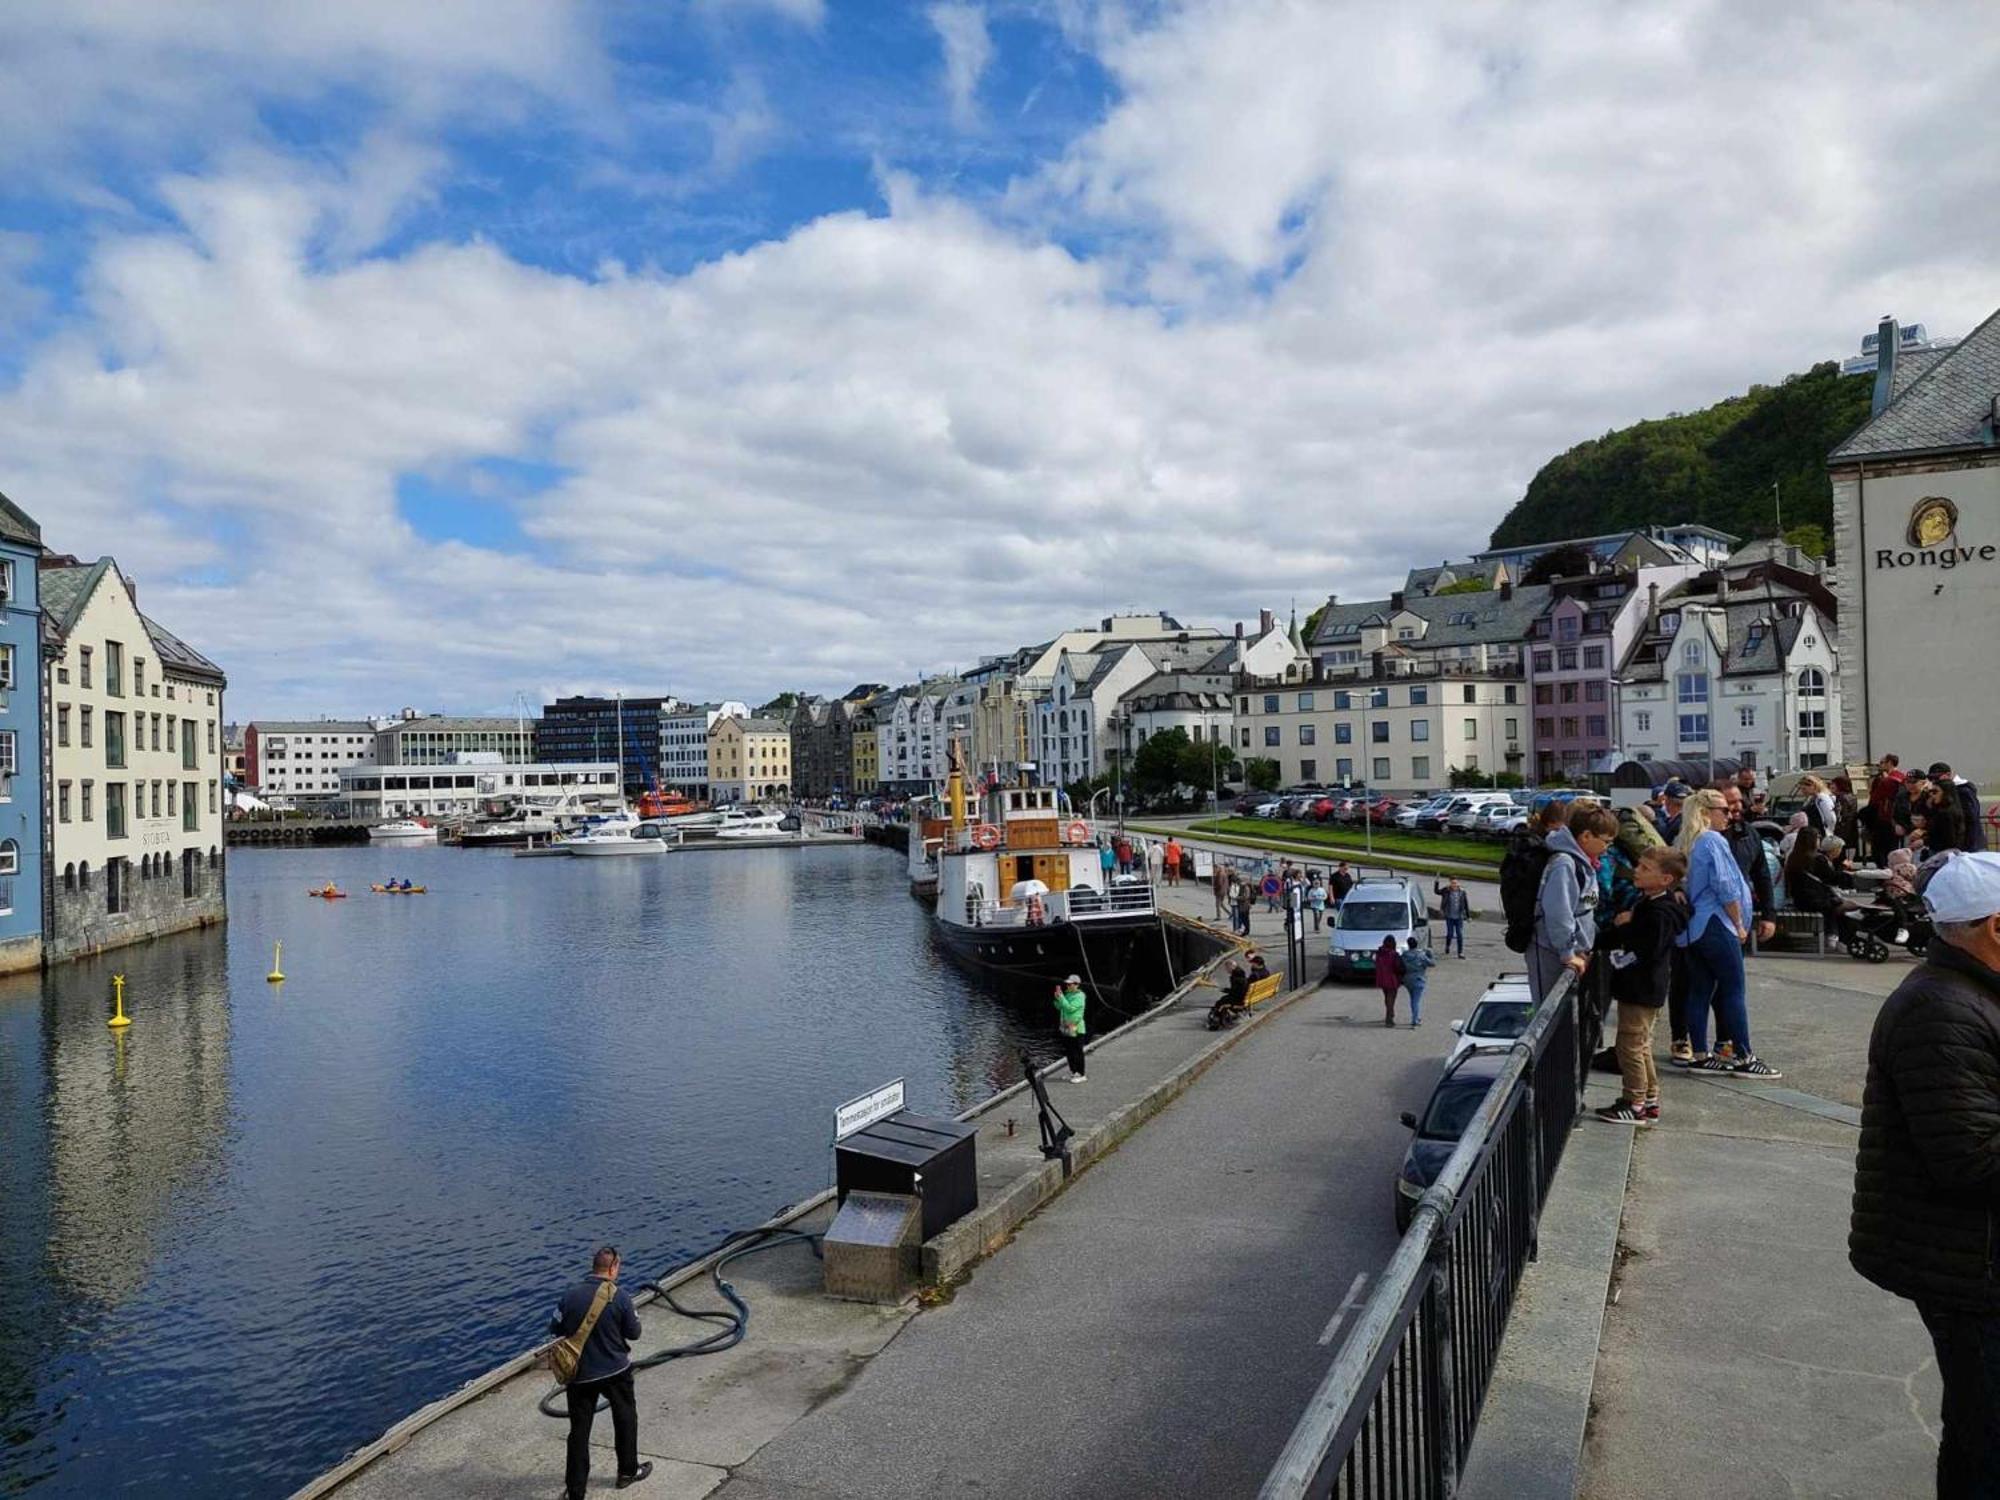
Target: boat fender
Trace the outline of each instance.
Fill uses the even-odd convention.
[[[989,823],[982,823],[974,827],[971,834],[971,840],[974,846],[983,850],[991,850],[997,848],[1000,842],[1000,831],[996,826]]]

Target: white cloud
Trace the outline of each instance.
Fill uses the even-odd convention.
[[[1272,2],[1178,8],[1148,28],[1108,11],[1077,15],[1123,90],[1109,114],[994,216],[886,173],[887,214],[837,213],[684,274],[552,275],[470,235],[387,257],[371,250],[444,171],[422,132],[399,123],[340,168],[232,153],[220,172],[171,178],[172,233],[105,220],[69,327],[29,353],[18,385],[0,389],[0,483],[64,549],[115,550],[144,582],[149,606],[224,660],[244,713],[506,704],[515,687],[589,685],[758,698],[779,687],[905,679],[1129,606],[1219,622],[1288,600],[1387,591],[1408,567],[1475,546],[1550,453],[1618,423],[1703,402],[1849,350],[1884,309],[1956,333],[2000,303],[2000,142],[1983,123],[2000,76],[1996,47],[1919,13],[1852,9],[1793,26],[1767,13],[1698,9],[1615,23],[1584,8],[1426,19]],[[419,537],[395,504],[399,475],[451,479],[489,455],[552,462],[566,477],[539,495],[466,485],[528,539],[518,555]]]
[[[992,58],[993,48],[983,7],[965,0],[946,0],[930,6],[926,13],[940,39],[943,55],[944,83],[954,121],[962,128],[968,128],[977,122],[977,91],[981,79]]]

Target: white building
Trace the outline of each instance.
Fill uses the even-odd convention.
[[[535,720],[506,717],[428,715],[406,708],[396,719],[378,723],[373,759],[378,765],[443,765],[456,755],[493,753],[507,763],[526,764],[533,761]]]
[[[1617,682],[1620,754],[1630,760],[1735,760],[1769,772],[1822,766],[1842,760],[1838,656],[1832,624],[1812,595],[1825,589],[1798,586],[1808,581],[1788,568],[1771,566],[1762,580],[1729,583],[1726,575],[1703,574],[1706,584],[1680,585],[1659,595],[1653,616],[1621,666]]]
[[[45,956],[54,961],[225,919],[226,909],[221,801],[223,674],[216,665],[138,611],[135,589],[107,556],[94,563],[44,567],[40,573],[42,604],[54,652],[47,657],[50,789],[48,868],[53,898],[46,911]]]
[[[2000,311],[1947,352],[1908,356],[1894,320],[1885,320],[1877,345],[1896,352],[1881,363],[1872,418],[1830,454],[1840,604],[1842,696],[1847,757],[1872,761],[1896,752],[1906,768],[1942,760],[1990,795],[2000,784],[2000,745],[1994,710],[2000,667],[1993,645],[2000,612]]]
[[[572,793],[608,808],[623,804],[617,762],[517,764],[498,761],[495,752],[464,752],[464,756],[485,756],[483,760],[460,758],[443,763],[366,764],[344,768],[340,773],[341,799],[353,817],[370,824],[407,818],[450,821],[470,818],[484,811],[487,804],[525,799],[556,799]]]
[[[1270,759],[1279,765],[1280,784],[1365,784],[1375,791],[1399,796],[1446,787],[1452,771],[1520,772],[1526,749],[1526,708],[1520,676],[1462,671],[1451,665],[1404,663],[1371,677],[1322,676],[1317,680],[1238,677],[1235,703],[1236,749],[1240,760]]]
[[[723,717],[750,719],[751,711],[746,704],[732,700],[718,703],[685,704],[661,713],[659,751],[662,786],[699,800],[709,799],[709,736],[716,722]]]
[[[954,679],[937,679],[899,691],[876,709],[879,773],[882,790],[901,795],[923,794],[944,781],[948,770],[949,742],[945,725],[946,704],[959,685]]]
[[[372,721],[313,720],[309,721],[252,721],[244,730],[245,781],[260,799],[279,809],[337,801],[341,793],[340,771],[350,766],[373,763],[377,731]]]

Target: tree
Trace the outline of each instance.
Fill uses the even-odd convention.
[[[1474,577],[1459,580],[1436,590],[1436,595],[1441,596],[1488,592],[1491,588],[1489,581],[1483,577]]]
[[[757,717],[788,719],[798,704],[799,696],[796,692],[786,691],[779,694],[767,703],[759,707],[755,711]]]
[[[1548,583],[1556,579],[1576,577],[1590,573],[1596,560],[1588,550],[1577,546],[1562,546],[1554,549],[1537,559],[1526,572],[1521,581],[1525,585]]]
[[[1170,794],[1188,778],[1183,777],[1184,759],[1194,747],[1186,731],[1178,726],[1151,734],[1132,755],[1129,767],[1129,780],[1135,795],[1150,798]]]
[[[1496,784],[1492,774],[1476,769],[1460,767],[1452,769],[1449,773],[1449,785],[1455,789],[1490,789]]]
[[[1272,791],[1280,785],[1281,769],[1278,760],[1260,757],[1251,759],[1244,763],[1244,776],[1248,785],[1258,790]]]
[[[1809,557],[1819,559],[1826,557],[1829,550],[1829,542],[1825,529],[1817,523],[1802,523],[1786,530],[1783,534],[1784,541],[1797,547]]]

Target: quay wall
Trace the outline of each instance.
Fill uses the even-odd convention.
[[[92,870],[87,883],[56,878],[50,891],[50,934],[42,958],[48,965],[187,930],[203,928],[226,921],[226,868],[219,854],[213,863],[197,857],[192,870],[193,894],[187,894],[188,873],[177,863],[164,863],[157,874],[143,877],[138,866],[128,865],[120,880],[120,911],[109,910],[109,870]]]

